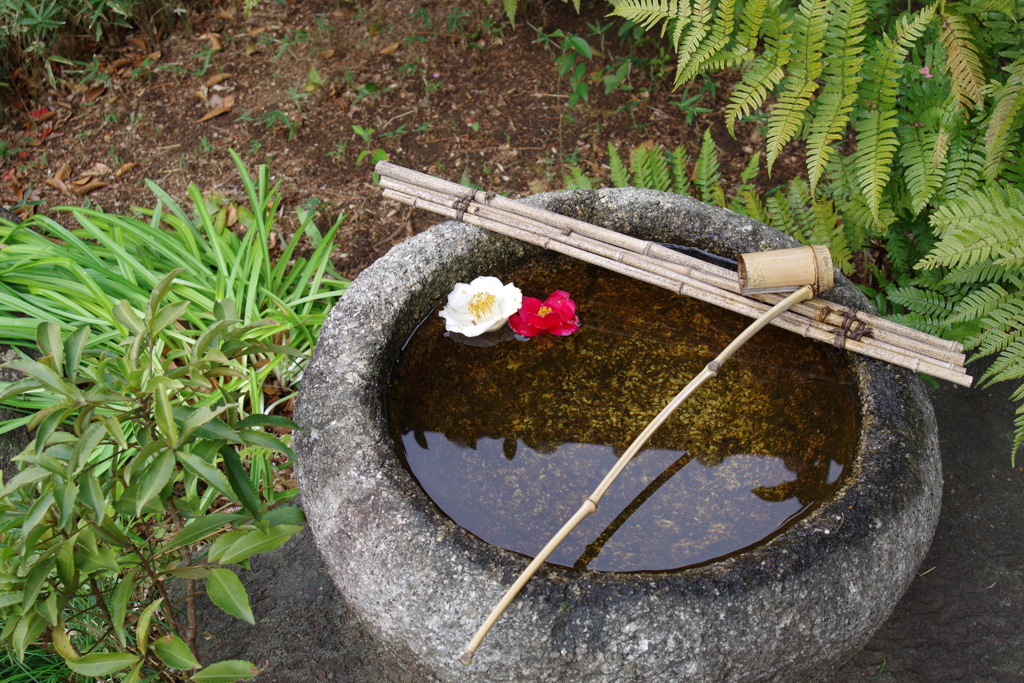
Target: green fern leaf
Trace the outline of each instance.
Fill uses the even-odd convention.
[[[786,145],[799,130],[803,122],[804,114],[810,105],[811,98],[818,87],[817,81],[822,69],[822,50],[825,45],[825,35],[828,24],[828,0],[802,0],[795,21],[792,47],[793,59],[790,63],[790,75],[782,82],[782,92],[772,112],[768,127],[766,150],[766,164],[769,175],[776,159]]]
[[[994,283],[967,295],[956,305],[952,315],[947,319],[951,323],[958,323],[976,320],[984,317],[996,310],[1004,303],[1014,296],[1000,285]]]
[[[918,215],[941,185],[945,163],[936,164],[935,148],[941,131],[931,131],[915,126],[901,126],[901,135],[900,159],[905,171],[905,180],[910,196],[913,215]],[[940,156],[939,161],[945,162]]]
[[[610,173],[613,186],[618,188],[630,186],[631,177],[629,172],[622,160],[615,147],[609,141],[608,145]]]
[[[999,382],[1024,378],[1024,340],[1018,339],[1007,346],[999,356],[981,376],[979,383],[987,386]],[[1024,318],[1020,318],[1021,322],[1024,322]]]
[[[914,268],[927,269],[943,266],[949,268],[969,268],[991,261],[996,265],[1007,268],[1015,268],[1024,263],[1024,191],[1014,187],[991,184],[944,205],[932,213],[930,221],[935,232],[940,238],[926,257]]]
[[[744,3],[743,10],[740,16],[740,30],[736,38],[737,44],[749,51],[754,50],[757,44],[764,15],[768,6],[768,0],[749,0]]]
[[[915,15],[904,15],[897,24],[894,40],[884,33],[871,51],[866,66],[866,76],[860,99],[869,107],[856,123],[857,137],[856,167],[862,193],[866,196],[875,221],[881,223],[886,220],[882,214],[883,194],[890,180],[891,167],[898,145],[895,129],[898,123],[895,109],[898,86],[897,78],[911,46],[921,35],[934,15],[935,6],[927,6]]]
[[[684,21],[689,12],[689,2],[676,0],[623,0],[615,8],[611,15],[621,17],[640,25],[646,30],[654,28],[658,23],[676,20]]]
[[[701,43],[708,34],[708,27],[711,17],[711,0],[695,0],[690,15],[689,26],[685,38],[675,43],[675,47],[677,51],[677,69],[674,87],[678,87],[684,81],[682,77],[687,65],[694,57]],[[674,35],[678,35],[678,31]]]
[[[985,159],[983,171],[985,179],[993,180],[1001,173],[1006,153],[1012,141],[1011,133],[1014,129],[1020,113],[1024,107],[1024,57],[1004,68],[1010,75],[1006,83],[996,95],[996,102],[985,135]]]
[[[950,134],[947,166],[941,187],[935,198],[936,203],[940,203],[955,200],[977,189],[980,183],[985,159],[983,150],[984,142],[977,139],[969,133],[959,129],[952,129]]]
[[[678,194],[686,195],[690,194],[690,182],[686,168],[688,156],[684,146],[678,146],[672,154],[672,181],[673,191]]]
[[[912,285],[897,287],[886,290],[890,301],[906,308],[911,312],[926,316],[941,316],[947,320],[953,308],[952,303],[940,293],[932,290],[922,289]]]
[[[721,177],[717,147],[711,135],[709,126],[704,133],[701,151],[696,162],[695,171],[695,182],[700,193],[700,197],[702,201],[719,205],[724,205],[724,193],[721,183]]]
[[[692,53],[684,66],[681,52],[675,80],[676,87],[683,83],[691,80],[711,63],[715,62],[728,43],[734,28],[734,22],[735,0],[721,0],[710,35],[702,41],[699,48]],[[732,61],[733,57],[725,61]]]
[[[584,173],[581,169],[576,166],[568,166],[569,174],[564,178],[565,190],[593,190],[593,181],[588,177]]]
[[[983,106],[984,100],[982,89],[984,82],[983,69],[973,39],[971,21],[966,17],[942,11],[941,16],[941,38],[946,50],[946,62],[949,69],[951,84],[961,103],[965,108],[969,106],[979,109]]]
[[[813,192],[826,168],[832,151],[832,144],[842,139],[857,97],[857,87],[862,78],[860,74],[864,60],[862,44],[867,13],[865,0],[838,0],[825,39],[826,45],[823,70],[825,85],[815,104],[814,112],[807,138],[807,169]]]
[[[735,86],[726,109],[726,125],[731,135],[735,137],[734,125],[737,119],[760,107],[764,102],[769,92],[780,83],[785,74],[784,69],[791,59],[791,48],[792,33],[785,33],[792,21],[781,17],[777,20],[766,20],[763,24],[766,28],[764,52],[758,57],[739,83]]]

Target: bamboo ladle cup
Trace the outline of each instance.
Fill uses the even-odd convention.
[[[806,246],[797,248],[740,255],[738,271],[742,294],[748,295],[783,292],[792,292],[751,324],[677,394],[638,436],[579,509],[563,526],[535,557],[501,599],[457,659],[464,665],[469,665],[477,649],[493,625],[520,591],[550,555],[584,518],[595,512],[601,498],[625,467],[669,416],[698,388],[708,379],[715,376],[726,361],[744,344],[773,319],[797,304],[832,288],[834,283],[832,261],[826,246]]]

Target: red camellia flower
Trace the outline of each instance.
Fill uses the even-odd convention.
[[[521,309],[509,318],[508,323],[516,334],[527,337],[532,337],[546,333],[562,336],[571,335],[579,329],[580,323],[576,313],[576,304],[565,291],[556,290],[544,301],[531,297],[523,297]]]

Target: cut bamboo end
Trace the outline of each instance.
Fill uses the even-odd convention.
[[[834,285],[832,260],[828,248],[822,245],[814,245],[793,248],[745,254],[741,254],[738,259],[738,274],[742,294],[746,295],[791,292],[805,285],[811,285],[817,294],[830,290]]]

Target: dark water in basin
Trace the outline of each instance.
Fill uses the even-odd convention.
[[[749,323],[749,319],[567,258],[545,257],[498,276],[542,300],[552,289],[567,289],[577,303],[583,328],[573,336],[504,342],[487,348],[467,346],[445,337],[443,321],[434,311],[410,339],[394,371],[388,400],[392,430],[405,462],[427,494],[451,519],[488,542],[532,557],[572,515],[632,441],[669,400]],[[605,571],[668,570],[705,563],[754,546],[782,530],[835,490],[854,454],[859,426],[859,403],[851,371],[832,348],[771,327],[758,334],[669,418],[603,497],[597,511],[582,522],[548,560],[556,564]]]

